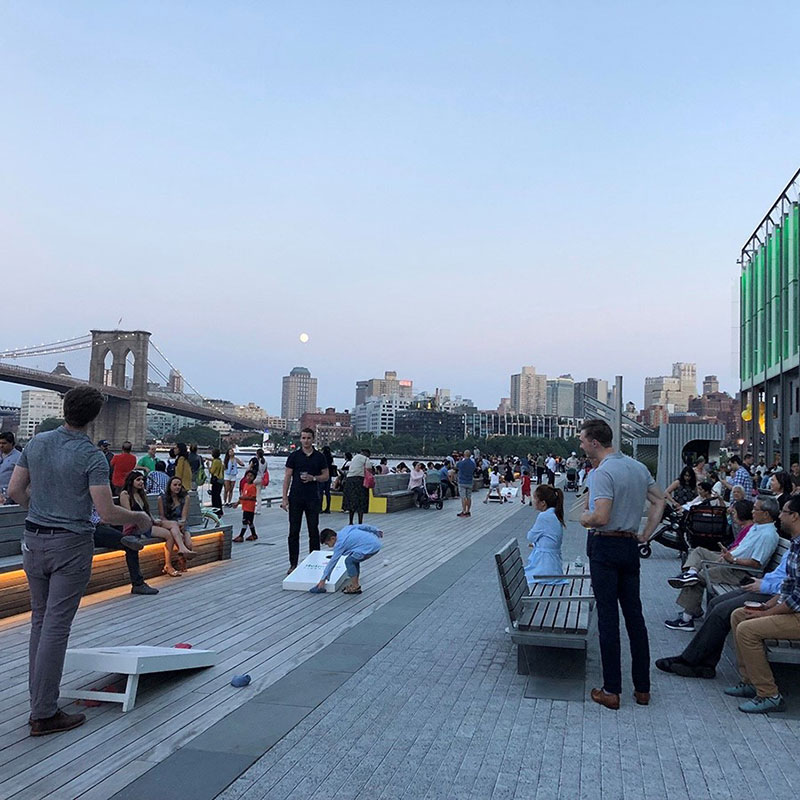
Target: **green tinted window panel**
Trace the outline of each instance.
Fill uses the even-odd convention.
[[[797,355],[800,344],[798,341],[798,293],[800,284],[796,281],[792,281],[789,285],[787,292],[787,307],[786,324],[788,343],[786,350],[787,357]]]
[[[742,373],[743,378],[750,378],[752,374],[752,367],[753,355],[752,351],[753,343],[753,323],[752,319],[748,319],[743,326],[743,331],[741,347]]]
[[[781,230],[778,226],[770,238],[770,242],[768,248],[768,276],[767,281],[768,297],[773,298],[778,297],[780,290],[780,267],[781,245]]]
[[[774,366],[779,363],[780,357],[780,349],[781,333],[779,324],[780,320],[779,303],[777,299],[772,305],[772,312],[770,316],[769,354],[768,361],[768,366]]]
[[[765,301],[764,280],[765,249],[762,246],[757,252],[755,258],[754,283],[753,287],[755,300],[754,311],[758,312],[763,310]]]
[[[764,353],[764,324],[765,312],[762,310],[756,313],[754,322],[755,326],[754,335],[754,349],[753,347],[754,356],[753,371],[757,373],[763,370],[764,362],[763,363]]]
[[[791,212],[788,216],[786,241],[788,272],[788,281],[797,281],[800,275],[800,205],[794,204]]]
[[[791,354],[791,346],[789,334],[789,316],[788,312],[789,306],[789,291],[788,286],[782,290],[780,299],[781,307],[781,358],[788,358]]]
[[[789,242],[791,238],[790,221],[790,214],[784,214],[781,226],[781,250],[780,254],[781,276],[780,280],[781,292],[785,291],[788,285],[789,277],[788,261],[789,251]]]

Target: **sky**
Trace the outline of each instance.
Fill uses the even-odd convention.
[[[724,389],[737,390],[733,299],[740,248],[797,168],[799,74],[796,65],[797,2],[687,2],[474,2],[470,0],[278,2],[18,2],[0,4],[0,243],[0,270],[5,299],[0,350],[77,336],[93,328],[144,329],[201,393],[280,411],[281,376],[301,364],[319,378],[318,405],[352,408],[355,382],[394,370],[418,389],[446,387],[488,409],[509,393],[509,376],[525,364],[549,375],[625,379],[625,398],[641,406],[644,376],[669,374],[674,361],[696,361],[699,375],[717,373]],[[76,374],[87,374],[85,353],[65,359]],[[1,384],[0,399],[19,400],[19,387]],[[23,363],[51,370],[52,358]]]

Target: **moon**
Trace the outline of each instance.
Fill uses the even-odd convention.
[[[308,343],[310,336],[306,333],[304,332],[300,334],[299,338],[300,342],[304,343]]]

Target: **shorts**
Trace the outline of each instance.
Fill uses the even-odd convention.
[[[245,525],[254,523],[254,517],[255,511],[242,511],[242,524]]]
[[[472,484],[465,485],[467,484],[459,484],[459,494],[466,499],[471,499],[472,491]]]

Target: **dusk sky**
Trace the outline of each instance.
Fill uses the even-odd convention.
[[[0,29],[0,84],[3,98],[0,257],[4,301],[1,349],[77,336],[95,328],[143,328],[204,395],[258,403],[279,414],[281,376],[301,364],[319,378],[319,405],[352,408],[355,382],[393,369],[420,389],[447,387],[489,409],[509,393],[509,375],[526,363],[549,375],[625,377],[625,398],[641,406],[644,376],[670,373],[672,361],[697,361],[699,377],[714,372],[731,393],[739,381],[732,355],[732,296],[740,248],[798,166],[800,76],[796,65],[800,4],[783,2],[443,2],[135,2],[3,2]],[[65,359],[76,374],[87,375],[86,353]],[[2,383],[0,399],[18,402],[20,387]],[[56,358],[19,363],[52,370]]]

